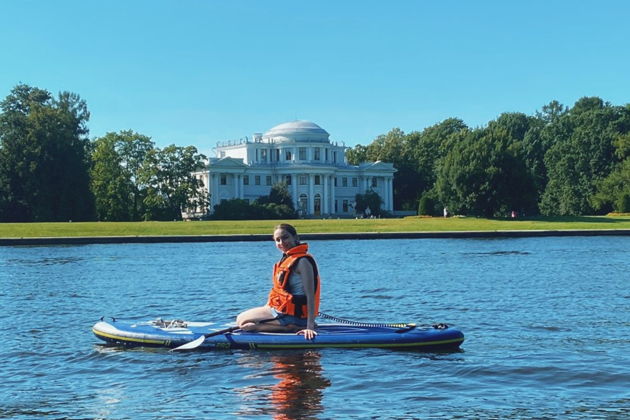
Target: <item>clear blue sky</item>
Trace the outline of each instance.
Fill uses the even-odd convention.
[[[554,99],[570,106],[582,96],[597,96],[618,106],[630,102],[630,1],[365,1],[222,1],[200,0],[176,1],[4,0],[0,2],[0,98],[4,98],[20,82],[54,92],[69,91],[81,95],[91,112],[90,137],[128,129],[150,136],[161,147],[174,143],[181,146],[193,145],[208,155],[218,141],[241,138],[290,120],[303,119],[317,123],[331,134],[331,139],[351,145],[366,144],[397,126],[406,132],[423,129],[450,117],[458,117],[471,127],[483,126],[503,112],[533,113]]]

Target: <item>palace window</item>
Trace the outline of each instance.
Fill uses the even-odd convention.
[[[352,180],[352,186],[354,187],[358,187],[358,179],[355,177],[353,177]]]
[[[272,185],[272,177],[268,175],[267,177],[266,175],[266,185],[268,186]]]
[[[349,210],[348,200],[343,200],[342,205],[342,211],[345,213],[347,213]]]
[[[305,212],[307,211],[308,199],[306,194],[301,194],[299,198],[299,209]]]
[[[314,178],[314,184],[317,185],[321,185],[321,179],[320,175],[315,175]]]
[[[249,177],[248,175],[244,175],[243,178],[243,185],[249,185]]]
[[[261,177],[260,175],[256,175],[255,178],[255,185],[261,185]]]
[[[343,177],[342,180],[342,187],[347,187],[348,185],[348,179],[347,177]]]
[[[261,161],[263,162],[267,162],[267,151],[266,149],[262,149],[261,152]]]
[[[374,188],[378,187],[377,186],[377,177],[372,177],[371,187],[372,186]]]
[[[306,160],[306,148],[302,147],[301,146],[298,150],[299,156],[299,160],[303,160],[302,161]]]
[[[307,175],[300,175],[299,178],[299,185],[307,185],[308,180]]]
[[[225,174],[221,174],[220,177],[220,184],[223,185],[227,185],[227,176]]]
[[[287,150],[285,153],[285,160],[287,161],[291,161],[292,159],[292,152]]]
[[[292,186],[292,176],[290,175],[286,175],[285,180],[286,185],[290,186],[291,184]]]
[[[321,160],[321,149],[319,148],[314,148],[314,160],[318,161]]]

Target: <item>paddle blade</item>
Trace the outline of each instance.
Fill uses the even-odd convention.
[[[171,351],[192,350],[197,348],[203,344],[206,338],[205,334],[200,336],[200,337],[194,340],[184,344],[178,347],[171,349]]]

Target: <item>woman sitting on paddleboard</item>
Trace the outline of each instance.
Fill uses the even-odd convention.
[[[308,245],[300,242],[295,228],[289,224],[280,224],[274,228],[273,239],[277,247],[283,254],[281,260],[273,266],[273,286],[266,305],[250,309],[239,314],[236,321],[238,326],[242,329],[248,331],[281,332],[295,332],[304,335],[305,339],[313,339],[317,334],[315,330],[315,318],[318,312],[321,285],[315,260],[308,252]]]

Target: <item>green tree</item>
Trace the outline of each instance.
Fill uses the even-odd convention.
[[[143,201],[145,210],[144,220],[181,220],[183,211],[188,208],[206,208],[208,204],[202,181],[194,176],[193,172],[199,171],[205,167],[204,161],[205,156],[198,153],[194,146],[182,147],[171,145],[161,149],[154,149],[149,152],[140,171],[140,185],[147,185],[146,194]]]
[[[149,153],[155,149],[155,145],[150,137],[135,132],[131,130],[121,131],[116,137],[116,149],[121,159],[121,166],[123,171],[131,186],[131,193],[130,200],[132,204],[131,209],[131,220],[141,220],[145,213],[144,200],[148,186],[141,182],[142,174]]]
[[[581,98],[568,113],[558,118],[555,124],[561,126],[563,134],[549,149],[545,155],[545,163],[549,179],[541,199],[540,207],[543,214],[552,215],[570,215],[591,214],[596,211],[593,205],[597,186],[612,172],[615,163],[613,142],[620,135],[627,133],[630,129],[630,111],[626,108],[614,107],[598,98]]]
[[[292,219],[297,218],[297,214],[294,208],[293,202],[286,183],[283,182],[273,185],[269,195],[260,197],[251,204],[244,200],[240,199],[223,200],[220,204],[214,206],[214,212],[210,218],[220,220],[250,220],[279,219]]]
[[[614,142],[616,150],[615,155],[619,160],[611,173],[597,184],[597,191],[592,198],[592,204],[595,209],[600,212],[607,212],[611,210],[622,213],[626,213],[630,212],[630,134],[627,133],[619,136]]]
[[[437,124],[426,128],[421,132],[414,132],[409,134],[408,139],[408,147],[411,151],[412,159],[416,166],[417,171],[423,180],[423,191],[427,191],[433,186],[436,176],[436,170],[440,159],[444,157],[450,150],[454,141],[454,135],[468,129],[462,120],[454,118],[449,118]]]
[[[440,167],[436,183],[436,192],[441,203],[454,213],[477,215],[488,217],[504,216],[511,210],[522,211],[536,205],[533,183],[521,158],[519,144],[515,142],[510,131],[501,122],[497,124],[490,124],[488,128],[458,133],[460,138],[443,160]]]
[[[288,185],[284,182],[280,182],[273,185],[268,196],[263,196],[256,199],[254,204],[257,208],[258,218],[263,219],[280,219],[284,218],[289,219],[296,218],[297,214],[295,210],[292,197],[289,191]]]
[[[357,165],[368,160],[367,156],[367,152],[368,148],[363,145],[356,145],[355,147],[349,148],[346,152],[346,158],[349,164],[353,165]]]
[[[409,137],[400,128],[394,128],[384,135],[379,136],[368,146],[367,157],[369,161],[380,161],[393,163],[396,170],[393,181],[394,207],[401,209],[415,209],[418,197],[418,191],[422,189],[421,180],[418,176],[415,163],[409,147]]]
[[[97,218],[102,221],[126,221],[133,220],[133,203],[132,196],[133,186],[130,179],[123,169],[121,156],[116,149],[116,134],[110,133],[104,137],[96,140],[94,144],[92,156],[93,164],[91,171],[91,188],[94,195]]]
[[[556,122],[563,116],[567,114],[569,109],[557,101],[553,100],[548,104],[543,106],[541,110],[536,112],[536,118],[542,122],[546,125],[552,124]]]
[[[253,220],[262,219],[260,206],[252,205],[242,199],[231,199],[229,200],[223,200],[221,203],[214,206],[214,211],[211,218],[217,220]]]
[[[420,215],[435,216],[440,215],[441,210],[439,206],[438,200],[434,189],[426,192],[421,196],[419,201],[418,210],[418,214]]]
[[[263,205],[270,204],[284,205],[293,210],[294,210],[294,206],[292,197],[289,191],[288,185],[284,182],[275,183],[271,188],[269,195],[265,196],[262,196],[255,200],[257,204]]]
[[[144,201],[149,186],[141,182],[142,172],[147,165],[146,161],[149,153],[156,147],[150,138],[129,130],[116,133],[109,133],[93,142],[91,181],[92,190],[95,196],[96,207],[99,220],[130,220],[134,221],[141,220],[145,214]]]
[[[416,131],[406,134],[398,128],[393,129],[385,135],[378,136],[369,146],[357,145],[347,153],[349,163],[357,165],[366,161],[383,161],[393,163],[397,171],[394,175],[394,208],[409,210],[416,210],[421,195],[432,188],[436,179],[436,169],[439,162],[449,149],[453,134],[466,129],[466,125],[459,119],[451,118],[443,121],[420,132]]]
[[[404,132],[398,128],[394,128],[384,135],[378,136],[370,145],[366,146],[358,145],[348,151],[346,155],[350,164],[358,165],[364,162],[373,161],[380,161],[393,163],[397,171],[394,175],[393,185],[394,191],[394,208],[407,208],[414,207],[417,200],[417,192],[419,188],[417,175],[408,144],[408,139]]]
[[[15,87],[0,105],[3,111],[0,117],[0,219],[4,221],[48,221],[89,220],[94,217],[94,207],[89,185],[89,145],[87,123],[90,116],[85,103],[77,94],[62,92],[55,98],[47,91],[22,84]]]
[[[355,199],[355,210],[357,214],[362,214],[366,216],[382,216],[383,214],[381,207],[383,201],[379,195],[375,191],[371,190],[367,190],[364,194],[356,194]]]

